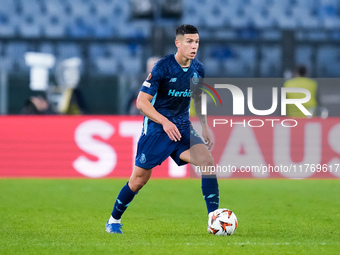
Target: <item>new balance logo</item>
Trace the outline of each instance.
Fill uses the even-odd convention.
[[[176,82],[177,80],[177,78],[171,78],[169,82]]]

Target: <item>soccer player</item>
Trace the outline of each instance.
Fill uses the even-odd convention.
[[[157,62],[143,84],[137,99],[137,108],[145,115],[142,133],[139,139],[133,172],[128,182],[121,190],[115,202],[111,217],[106,224],[106,231],[110,233],[122,233],[121,216],[140,189],[147,183],[155,166],[159,165],[170,156],[179,165],[190,163],[203,169],[210,169],[209,167],[214,165],[214,161],[209,150],[213,144],[213,139],[204,116],[198,114],[202,127],[202,136],[205,141],[205,144],[192,127],[189,118],[190,98],[193,97],[196,107],[200,107],[200,93],[194,93],[190,87],[190,78],[197,80],[204,77],[205,68],[202,63],[195,58],[199,45],[199,32],[193,25],[181,25],[176,30],[175,44],[178,52],[167,56]],[[202,191],[206,204],[209,213],[217,209],[219,204],[219,192],[217,179],[215,174],[202,171],[201,183]]]

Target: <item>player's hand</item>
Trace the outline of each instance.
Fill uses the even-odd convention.
[[[170,121],[166,121],[163,125],[163,129],[167,134],[171,140],[176,142],[180,140],[181,139],[181,135],[178,129],[175,124]]]
[[[213,147],[214,143],[214,139],[207,125],[206,125],[202,127],[202,136],[206,145],[207,146],[209,150]]]

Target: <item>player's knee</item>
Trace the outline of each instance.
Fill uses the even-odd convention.
[[[141,178],[137,178],[133,180],[131,180],[129,181],[129,185],[130,189],[134,192],[136,192],[143,188],[143,187],[147,182],[148,181]]]
[[[207,155],[205,156],[200,158],[200,160],[199,165],[204,166],[213,166],[214,164],[214,160],[212,156],[211,155]]]
[[[212,156],[210,154],[209,156],[206,160],[206,165],[211,166],[215,165],[214,164],[214,160]]]

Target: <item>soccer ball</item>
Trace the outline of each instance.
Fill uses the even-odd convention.
[[[214,211],[209,213],[208,226],[208,232],[211,234],[224,236],[228,236],[232,235],[235,231],[237,227],[237,218],[236,216],[231,210],[223,208],[224,209],[218,209]]]

